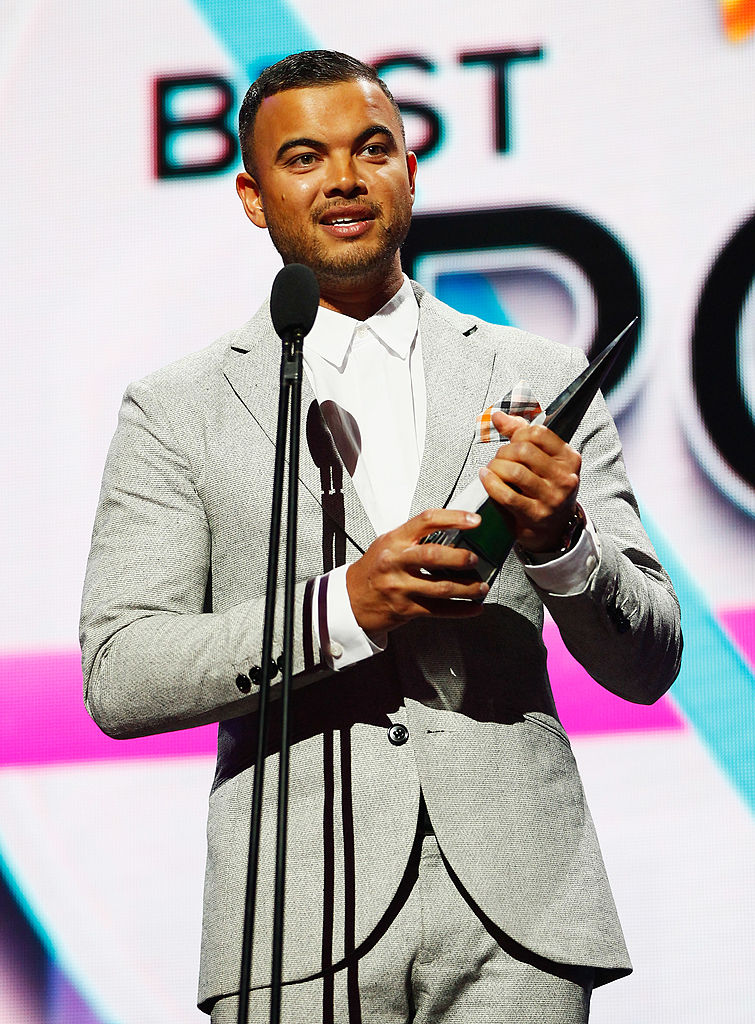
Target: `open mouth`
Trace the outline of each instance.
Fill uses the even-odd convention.
[[[361,206],[337,207],[325,212],[319,220],[320,227],[333,237],[340,238],[352,238],[361,236],[371,229],[375,219],[375,215],[369,207]]]

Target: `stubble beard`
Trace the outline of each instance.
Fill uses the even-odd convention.
[[[374,227],[368,239],[343,240],[337,252],[329,252],[318,234],[321,211],[313,212],[309,229],[292,230],[279,224],[268,222],[269,235],[285,264],[301,263],[311,268],[322,287],[367,286],[380,283],[393,267],[395,258],[408,233],[411,221],[411,200],[396,206],[393,223],[386,224],[382,216],[382,206],[374,203],[369,204],[374,217]],[[372,236],[378,232],[377,244]]]

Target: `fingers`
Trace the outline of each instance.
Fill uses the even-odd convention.
[[[430,601],[479,601],[488,593],[488,585],[482,582],[474,570],[479,561],[477,555],[465,549],[435,544],[420,545],[416,544],[402,550],[383,553],[379,567],[386,578],[393,576],[396,583],[395,603],[408,602],[403,610],[408,611],[411,604]]]
[[[410,619],[424,617],[465,618],[479,614],[482,609],[481,603],[489,590],[489,586],[478,579],[464,581],[443,578],[417,577],[410,579],[393,609],[404,622]]]
[[[435,615],[458,618],[479,614],[478,604],[490,589],[474,573],[477,556],[466,550],[438,544],[419,544],[423,538],[439,529],[470,529],[480,523],[479,515],[453,510],[430,510],[376,539],[364,555],[348,568],[346,576],[347,590],[356,621],[368,632],[390,630],[414,618]]]
[[[528,444],[547,455],[554,456],[564,455],[568,452],[579,458],[578,453],[552,431],[542,424],[534,424],[530,423],[522,417],[504,414],[499,412],[493,415],[493,422],[500,434],[509,438],[509,444],[502,447],[499,452],[514,450],[514,446],[518,444]]]
[[[529,550],[550,551],[559,548],[564,528],[573,510],[579,485],[581,462],[579,453],[543,425],[523,423],[522,418],[496,413],[492,419],[497,429],[510,438],[509,443],[501,447],[485,469],[480,470],[480,477],[488,494],[511,515],[514,532],[518,541]]]
[[[405,570],[416,573],[424,569],[431,573],[440,574],[444,570],[452,570],[455,574],[466,570],[472,574],[479,559],[473,552],[461,547],[453,547],[440,544],[429,543],[412,545],[402,552],[402,562]]]
[[[543,457],[544,461],[533,457],[529,463],[510,458],[497,457],[480,471],[480,477],[489,494],[499,503],[515,508],[524,508],[527,499],[538,501],[550,506],[558,506],[576,494],[579,484],[579,471],[572,467],[577,465],[573,460],[563,461]]]
[[[478,526],[480,522],[480,516],[475,513],[449,509],[433,509],[424,511],[393,531],[397,538],[409,544],[416,544],[425,537],[440,529],[453,529],[468,530]]]
[[[482,602],[488,591],[488,585],[479,581],[463,581],[416,576],[396,570],[389,574],[376,573],[364,586],[352,565],[347,572],[347,588],[355,617],[360,626],[367,631],[388,631],[414,619],[426,617],[466,618],[482,613]]]
[[[413,602],[422,603],[432,600],[439,602],[480,601],[487,593],[489,589],[488,585],[480,581],[479,577],[470,577],[458,578],[449,577],[417,576],[407,584],[407,593]]]
[[[558,494],[555,502],[559,503],[563,494],[576,493],[581,467],[581,456],[574,449],[542,424],[532,425],[521,418],[498,413],[493,418],[496,427],[510,439],[508,444],[501,446],[488,467],[497,477],[514,489],[535,499],[548,501],[553,493]]]
[[[576,488],[556,488],[536,478],[536,483],[525,494],[518,484],[507,482],[490,470],[483,468],[480,472],[480,477],[490,497],[511,515],[516,538],[523,543],[541,537],[536,546],[542,550],[549,550],[547,540],[558,537],[565,522],[569,517],[576,499]],[[512,472],[511,476],[521,480],[521,473]],[[525,543],[526,548],[532,546]]]
[[[495,411],[492,416],[492,422],[499,434],[508,438],[510,438],[516,430],[530,425],[530,422],[522,416],[511,415],[500,411]]]

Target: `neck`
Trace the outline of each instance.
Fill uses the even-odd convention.
[[[345,281],[320,281],[321,292],[320,305],[324,307],[358,320],[366,320],[386,304],[401,289],[403,282],[403,274],[398,261],[386,276],[384,269],[378,281],[361,281],[357,283]]]

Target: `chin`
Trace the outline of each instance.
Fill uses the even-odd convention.
[[[312,268],[319,278],[335,282],[380,280],[393,264],[397,250],[393,245],[389,248],[382,248],[376,251],[364,251],[364,247],[358,247],[350,245],[348,250],[329,258],[325,257],[316,261]]]
[[[342,286],[346,284],[367,286],[380,284],[388,271],[392,268],[399,248],[408,233],[410,222],[410,218],[390,225],[376,220],[374,230],[363,236],[349,240],[325,240],[318,233],[281,231],[280,225],[268,223],[271,239],[286,263],[301,263],[311,268],[322,285]]]

